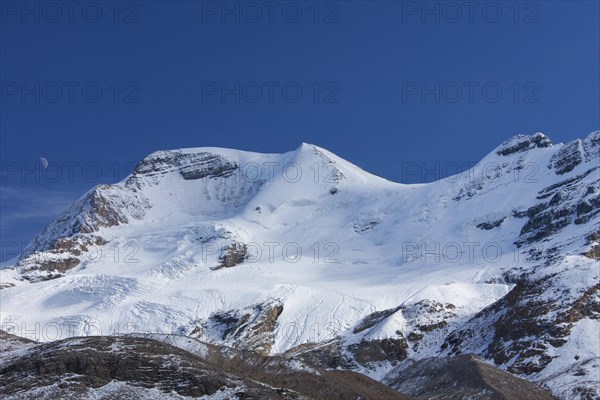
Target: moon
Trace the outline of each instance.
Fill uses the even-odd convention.
[[[46,170],[49,164],[47,159],[43,157],[39,157],[41,158],[39,160],[44,170]]]

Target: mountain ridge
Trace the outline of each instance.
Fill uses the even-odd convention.
[[[217,148],[196,148],[154,152],[139,162],[132,174],[120,183],[95,187],[41,233],[26,249],[15,267],[0,271],[1,283],[15,285],[1,290],[1,324],[22,335],[36,326],[70,325],[78,335],[91,327],[106,334],[113,327],[181,334],[265,354],[293,354],[318,367],[351,369],[379,379],[394,368],[415,360],[473,353],[516,375],[544,384],[561,398],[594,396],[594,372],[599,370],[598,340],[583,338],[598,328],[600,312],[598,249],[600,234],[600,130],[566,144],[553,144],[545,134],[517,135],[497,146],[470,170],[429,183],[413,185],[395,183],[373,175],[317,146],[306,144],[284,154],[264,154]],[[33,310],[28,316],[19,310],[24,303]],[[573,351],[581,353],[575,360],[568,353]]]

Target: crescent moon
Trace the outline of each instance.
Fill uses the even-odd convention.
[[[49,164],[47,159],[43,157],[39,157],[41,158],[39,160],[44,170],[46,170]]]

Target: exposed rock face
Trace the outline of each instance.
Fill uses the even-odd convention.
[[[167,393],[174,391],[183,396],[201,396],[218,392],[221,388],[232,386],[232,380],[200,363],[190,354],[178,349],[158,342],[135,338],[122,338],[99,337],[95,338],[73,339],[54,344],[42,345],[32,350],[29,357],[16,357],[3,366],[0,373],[3,377],[2,391],[5,395],[52,386],[58,379],[63,381],[63,389],[53,390],[50,395],[57,397],[62,390],[73,395],[79,392],[83,397],[88,388],[99,388],[113,381],[129,382],[135,386],[156,387],[161,391]]]
[[[149,155],[140,162],[136,167],[133,175],[129,179],[127,183],[140,185],[148,181],[155,183],[159,182],[159,178],[169,173],[176,171],[186,180],[193,180],[207,178],[223,178],[228,177],[236,173],[239,168],[239,164],[222,156],[217,154],[204,152],[196,153],[186,153],[174,151],[159,151]]]
[[[474,317],[466,326],[451,333],[441,348],[449,350],[449,354],[461,354],[464,349],[472,349],[482,343],[490,342],[483,354],[485,358],[492,359],[496,364],[505,366],[509,372],[529,376],[544,370],[552,360],[552,350],[564,345],[575,324],[583,319],[599,320],[600,316],[600,283],[587,289],[565,288],[561,280],[561,274],[551,274],[539,279],[528,279],[520,281],[510,293],[498,302],[487,308]],[[554,290],[556,296],[550,297],[544,294]],[[582,389],[574,386],[573,396]],[[493,327],[490,337],[489,325]]]
[[[523,212],[515,212],[515,217],[529,217],[528,221],[522,227],[519,239],[514,243],[518,246],[539,242],[550,237],[572,223],[580,225],[586,223],[600,213],[600,179],[598,175],[600,167],[594,167],[582,174],[542,189],[536,198],[543,201]],[[580,185],[585,179],[586,185]]]
[[[587,240],[586,244],[589,246],[589,249],[582,254],[590,259],[600,260],[600,228],[598,231],[590,233],[586,238]]]
[[[8,283],[9,282],[5,283],[0,283],[0,290],[6,288],[12,287],[15,286],[13,283]]]
[[[226,343],[240,349],[251,351],[264,355],[269,355],[274,339],[274,332],[278,318],[284,310],[281,302],[275,301],[274,302],[256,305],[250,308],[239,310],[231,310],[227,312],[220,312],[212,314],[206,321],[200,322],[197,326],[189,335],[213,342],[219,342]]]
[[[320,368],[326,368],[350,370],[358,368],[358,364],[350,357],[346,354],[344,346],[339,337],[324,343],[305,343],[287,351],[282,356],[295,360],[299,360],[308,365]]]
[[[600,245],[596,244],[594,244],[588,251],[584,253],[585,256],[596,260],[600,260]]]
[[[424,399],[457,400],[461,399],[484,400],[492,399],[513,400],[528,400],[532,399],[545,400],[555,399],[549,392],[539,386],[493,367],[478,356],[471,354],[467,354],[456,357],[440,358],[430,358],[412,362],[407,362],[391,371],[382,380],[387,384],[418,399]]]
[[[315,370],[300,363],[278,358],[264,357],[201,343],[194,339],[164,335],[154,336],[88,337],[76,338],[45,344],[29,345],[27,349],[6,354],[0,365],[0,394],[7,398],[35,399],[66,398],[89,399],[101,397],[126,399],[145,398],[177,399],[210,395],[216,398],[267,399],[410,399],[400,393],[357,373]],[[0,335],[0,342],[6,340]]]
[[[600,132],[595,132],[590,135],[584,140],[578,139],[569,143],[559,150],[551,159],[548,167],[555,169],[556,174],[561,175],[570,172],[582,162],[591,160],[594,158],[598,158],[600,146]]]
[[[367,365],[374,362],[389,361],[393,363],[403,360],[407,357],[408,352],[407,351],[408,346],[402,335],[398,338],[389,338],[373,340],[363,340],[358,343],[349,345],[346,349],[352,354],[355,361],[362,365]]]
[[[230,268],[242,263],[247,259],[248,255],[247,246],[242,243],[233,243],[227,247],[226,251],[221,255],[219,259],[219,263],[214,269],[226,268]]]
[[[484,230],[490,230],[500,226],[505,219],[506,218],[502,218],[494,221],[484,222],[481,223],[475,226],[478,228]]]
[[[496,154],[504,156],[515,154],[536,148],[543,148],[551,146],[552,142],[548,137],[541,133],[537,133],[531,136],[525,135],[518,135],[505,142],[497,149]]]
[[[408,340],[412,343],[414,349],[418,349],[420,345],[420,341],[427,335],[438,334],[438,331],[444,332],[451,321],[456,318],[456,306],[450,303],[442,303],[431,300],[423,300],[401,308],[403,317],[410,323],[406,328],[410,327],[410,331],[408,335]]]
[[[106,243],[105,239],[96,234],[101,228],[107,228],[129,223],[134,220],[141,219],[150,205],[144,195],[134,188],[120,185],[100,185],[92,190],[64,213],[54,222],[46,227],[38,237],[25,248],[18,261],[18,266],[22,269],[24,277],[32,280],[59,277],[65,272],[81,263],[81,256],[92,248]]]
[[[239,172],[239,164],[220,155],[211,153],[186,153],[178,151],[160,151],[151,154],[138,163],[133,173],[124,183],[111,185],[100,185],[94,188],[55,221],[46,227],[36,239],[26,247],[19,259],[18,264],[26,278],[33,281],[51,279],[63,276],[65,272],[79,265],[91,249],[106,244],[106,239],[96,234],[100,229],[113,227],[142,219],[152,205],[143,192],[144,187],[156,185],[168,174],[176,173],[186,180],[211,179],[222,179],[230,177]],[[242,261],[245,256],[241,255],[241,249],[233,248],[230,253],[224,256],[223,266],[232,266]],[[253,190],[262,182],[252,182],[248,190]]]
[[[525,171],[531,164],[525,161],[528,152],[552,147],[551,139],[540,133],[538,133],[530,136],[522,135],[517,135],[508,140],[496,148],[495,154],[503,157],[495,157],[492,161],[488,162],[489,159],[484,159],[478,165],[483,168],[477,176],[473,176],[460,189],[453,198],[455,201],[468,200],[481,193],[496,189],[504,183],[508,183],[512,180],[521,180],[526,182],[531,173]]]

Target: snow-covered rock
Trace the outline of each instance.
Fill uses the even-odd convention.
[[[541,383],[563,398],[583,398],[598,386],[599,335],[584,339],[584,332],[597,332],[600,315],[600,132],[593,132],[584,139],[555,145],[544,134],[517,135],[490,152],[481,162],[463,173],[427,184],[403,185],[375,176],[321,148],[307,144],[285,154],[263,154],[217,148],[197,148],[154,152],[139,163],[132,175],[115,185],[103,185],[91,190],[33,240],[14,267],[0,271],[1,328],[16,335],[46,341],[78,335],[125,333],[182,334],[265,354],[286,354],[322,366],[352,368],[379,379],[391,370],[416,360],[472,352],[521,377]]]

